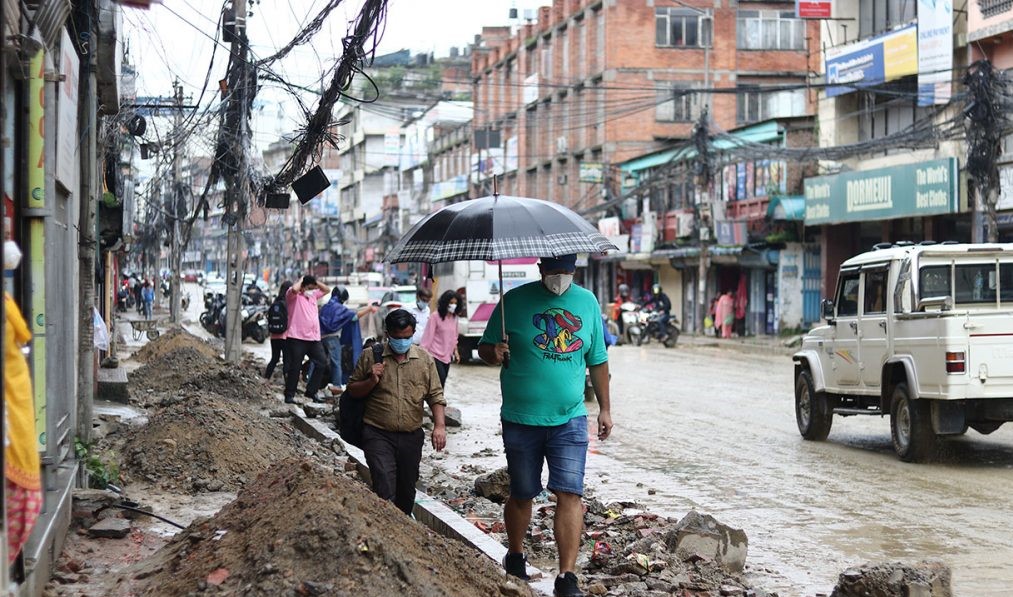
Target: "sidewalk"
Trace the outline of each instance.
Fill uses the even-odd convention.
[[[796,337],[760,336],[735,337],[726,339],[703,335],[689,334],[685,333],[679,336],[678,346],[683,345],[698,348],[718,348],[729,349],[758,354],[790,355],[797,351],[800,344]],[[796,342],[792,345],[788,346],[793,340]]]

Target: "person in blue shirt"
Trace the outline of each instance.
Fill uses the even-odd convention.
[[[143,305],[143,313],[145,319],[152,319],[152,315],[154,296],[154,289],[151,282],[146,279],[141,290],[141,301]]]
[[[510,496],[503,511],[508,538],[508,552],[503,561],[507,573],[527,580],[523,541],[530,522],[533,498],[542,491],[541,474],[544,461],[549,467],[548,489],[556,494],[555,524],[560,573],[555,580],[555,594],[564,597],[582,596],[575,573],[583,521],[582,501],[584,469],[588,440],[587,412],[584,404],[585,372],[589,372],[599,411],[596,428],[598,440],[609,438],[613,425],[610,412],[609,376],[601,307],[592,292],[572,284],[576,265],[576,255],[540,259],[541,280],[508,291],[492,314],[479,346],[479,356],[490,365],[502,364],[500,379],[503,399],[501,411],[502,431],[510,479]],[[505,308],[505,328],[501,321],[501,310]]]
[[[333,396],[342,392],[351,372],[343,372],[342,361],[343,346],[350,346],[352,353],[351,363],[357,363],[361,351],[362,343],[360,327],[358,322],[359,318],[378,309],[377,307],[367,306],[355,311],[344,304],[350,296],[346,288],[336,286],[331,291],[331,299],[319,310],[321,340],[328,355],[330,366],[330,382],[327,388]]]

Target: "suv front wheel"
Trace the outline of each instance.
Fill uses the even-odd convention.
[[[930,405],[927,401],[911,399],[907,384],[901,381],[894,389],[891,404],[891,428],[892,442],[896,453],[900,459],[906,462],[917,462],[926,460],[935,450],[937,438],[931,426],[930,413]]]
[[[831,429],[833,413],[828,399],[825,392],[815,392],[812,376],[808,368],[803,367],[797,375],[795,387],[795,411],[798,428],[800,433],[805,440],[822,441],[826,439]]]

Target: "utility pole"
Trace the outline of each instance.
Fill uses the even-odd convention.
[[[235,17],[235,37],[232,43],[233,59],[241,75],[233,79],[238,83],[236,88],[228,90],[232,94],[230,109],[235,110],[238,117],[233,120],[235,128],[227,133],[230,148],[235,154],[236,170],[230,184],[227,179],[226,221],[228,226],[227,243],[227,284],[226,301],[225,360],[230,363],[238,363],[241,358],[242,325],[241,312],[241,294],[245,268],[242,259],[244,241],[241,231],[240,205],[247,190],[246,167],[246,116],[247,70],[248,66],[246,28],[247,0],[232,0]]]
[[[95,352],[92,318],[97,295],[95,286],[96,272],[95,263],[98,251],[97,227],[98,217],[97,195],[98,191],[98,120],[96,56],[91,45],[82,65],[80,81],[79,121],[83,130],[87,131],[81,145],[80,181],[81,207],[79,218],[80,235],[79,268],[80,287],[79,292],[78,388],[75,436],[84,444],[91,442],[93,410],[95,393]],[[110,323],[116,318],[112,312],[106,315]]]
[[[707,242],[710,238],[710,230],[709,226],[713,221],[713,198],[711,194],[711,169],[709,150],[709,109],[705,106],[702,110],[694,131],[694,141],[697,151],[696,178],[698,186],[703,188],[703,201],[698,211],[699,249],[696,312],[696,329],[698,333],[703,334],[704,330],[703,322],[706,316],[707,280],[709,265],[709,255]]]
[[[181,305],[181,287],[182,239],[180,221],[182,215],[179,211],[182,195],[182,170],[181,157],[183,140],[182,135],[182,122],[183,90],[178,78],[174,83],[174,98],[175,108],[174,112],[173,159],[173,170],[170,195],[171,201],[170,264],[170,317],[172,323],[178,325],[182,322]]]

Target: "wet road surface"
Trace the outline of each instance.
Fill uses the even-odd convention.
[[[888,417],[836,417],[829,439],[819,443],[802,441],[796,429],[793,408],[793,366],[789,357],[740,353],[734,350],[681,346],[667,351],[654,345],[640,348],[623,346],[610,349],[614,434],[606,443],[592,438],[586,479],[588,487],[603,501],[633,499],[647,509],[679,518],[692,508],[715,516],[722,522],[745,530],[749,539],[749,565],[757,582],[788,597],[829,593],[843,568],[869,561],[941,558],[953,568],[955,594],[966,596],[1010,595],[1013,579],[1013,538],[1006,509],[1013,491],[1013,425],[985,437],[975,432],[945,442],[940,458],[928,464],[900,463],[891,449]],[[463,410],[464,429],[451,429],[447,452],[438,456],[452,470],[468,462],[490,468],[504,465],[498,418],[499,398],[498,369],[481,365],[453,365],[448,381],[447,400]],[[267,360],[271,345],[246,341],[242,348]],[[196,285],[188,318],[195,323],[203,306]],[[591,424],[597,409],[591,404]],[[198,324],[186,326],[197,334]]]
[[[757,582],[784,595],[829,594],[841,570],[866,561],[942,558],[953,568],[955,594],[966,596],[1009,595],[1013,584],[1013,546],[1006,509],[1013,486],[1013,426],[984,437],[975,432],[947,441],[941,457],[931,464],[902,464],[892,452],[887,417],[836,417],[828,442],[803,442],[796,429],[793,412],[792,365],[789,356],[744,354],[733,350],[681,347],[668,350],[650,346],[611,348],[614,436],[604,443],[592,438],[586,482],[602,500],[634,499],[648,509],[678,518],[692,508],[712,514],[725,523],[745,530],[749,539],[749,562]],[[498,421],[499,394],[497,369],[480,365],[452,366],[447,389],[448,401],[462,409],[465,428],[449,437],[446,464],[451,469],[468,462],[490,467],[504,463]],[[488,446],[496,449],[495,457],[475,454]]]

